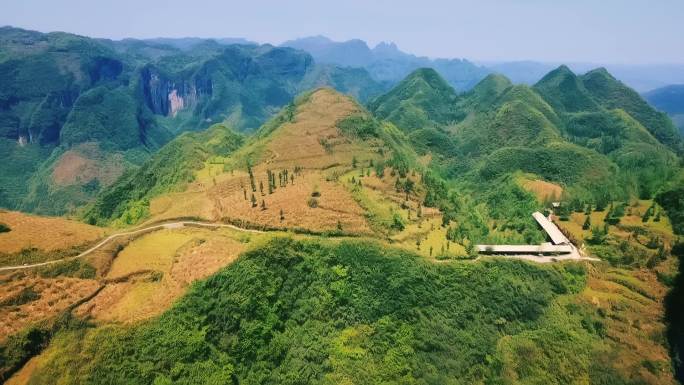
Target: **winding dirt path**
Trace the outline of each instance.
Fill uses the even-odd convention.
[[[229,228],[237,231],[253,233],[264,233],[264,231],[242,228],[234,225],[218,223],[194,221],[179,221],[150,226],[131,231],[113,234],[107,237],[89,249],[75,256],[67,257],[34,264],[27,264],[15,266],[0,267],[0,271],[4,271],[26,269],[48,265],[70,260],[81,258],[100,248],[114,239],[119,237],[128,236],[160,229],[174,229],[181,228],[187,225],[214,228]]]

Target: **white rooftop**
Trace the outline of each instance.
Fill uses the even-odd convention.
[[[569,239],[562,233],[558,227],[545,216],[539,212],[534,212],[532,215],[539,224],[549,236],[554,244],[559,245],[566,244],[570,244]]]

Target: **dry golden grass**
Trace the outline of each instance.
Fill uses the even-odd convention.
[[[339,221],[345,231],[363,234],[370,234],[370,229],[365,221],[363,209],[358,205],[344,187],[334,181],[326,181],[320,171],[307,171],[299,175],[294,182],[286,187],[278,187],[272,195],[267,192],[263,195],[258,191],[254,194],[258,202],[258,206],[253,208],[250,200],[252,192],[248,192],[246,201],[242,191],[235,192],[227,196],[216,197],[218,211],[221,218],[239,219],[272,227],[287,228],[303,228],[318,231],[335,230]],[[318,204],[317,208],[310,207],[308,203],[314,191],[318,191],[320,196],[316,198]],[[261,208],[262,199],[266,205],[266,211]],[[280,213],[282,208],[284,218],[281,222]]]
[[[0,222],[6,224],[11,228],[10,232],[0,234],[0,253],[15,253],[27,248],[35,248],[46,251],[60,250],[92,242],[106,235],[104,229],[64,218],[36,216],[12,211],[0,211]]]
[[[675,384],[671,371],[667,369],[657,375],[650,372],[643,365],[644,360],[656,362],[669,369],[670,355],[662,342],[667,329],[662,317],[664,310],[662,301],[668,289],[659,282],[654,272],[646,269],[636,270],[625,270],[602,267],[591,269],[587,286],[577,298],[579,302],[596,309],[606,316],[600,317],[605,326],[606,342],[611,345],[610,351],[613,355],[612,364],[621,373],[638,373],[645,379],[647,384]]]
[[[420,220],[416,220],[406,226],[405,230],[391,238],[396,242],[396,245],[419,254],[427,258],[455,258],[467,256],[464,246],[457,243],[446,240],[446,235],[447,229],[441,226],[442,221],[441,216],[425,217]],[[420,246],[416,245],[416,240],[420,240]]]
[[[164,229],[143,236],[133,241],[118,254],[112,265],[106,277],[110,279],[117,279],[136,272],[150,270],[165,272],[171,267],[176,251],[183,245],[193,238],[192,230],[181,229],[180,231],[176,230]]]
[[[106,286],[97,296],[76,310],[77,314],[91,316],[98,321],[109,322],[136,322],[159,314],[170,307],[174,301],[184,294],[190,284],[196,280],[205,278],[232,262],[247,247],[246,243],[239,241],[247,235],[236,233],[230,230],[212,230],[196,228],[185,228],[173,230],[164,230],[146,235],[133,242],[121,252],[112,266]]]
[[[651,234],[659,237],[664,240],[667,244],[672,244],[674,238],[671,226],[668,219],[665,215],[661,215],[660,220],[655,222],[653,217],[646,223],[642,222],[642,217],[645,212],[652,204],[652,200],[635,201],[625,209],[625,215],[621,218],[620,223],[616,226],[610,226],[609,230],[609,234],[614,237],[621,239],[628,240],[635,237],[644,244]],[[586,218],[586,214],[574,212],[570,215],[569,221],[555,221],[565,233],[570,235],[570,238],[580,244],[591,236],[591,228],[595,226],[603,228],[608,209],[602,212],[592,211],[590,215],[590,219],[591,227],[587,230],[583,230],[582,227]],[[638,227],[646,231],[647,236],[635,236],[628,228]]]
[[[560,199],[563,191],[562,187],[556,184],[547,181],[531,179],[522,177],[520,180],[520,185],[525,189],[530,192],[534,194],[540,202],[549,199]]]
[[[39,368],[44,359],[43,355],[38,355],[33,357],[18,371],[10,378],[5,382],[5,385],[24,385],[28,384],[34,371]]]
[[[261,165],[264,172],[266,168],[277,169],[289,169],[299,166],[309,169],[324,169],[337,164],[351,164],[353,156],[368,152],[370,143],[358,141],[344,136],[336,126],[337,122],[348,116],[361,111],[360,107],[351,99],[334,91],[327,89],[320,89],[312,94],[307,102],[298,109],[294,121],[284,124],[274,132],[271,139],[265,146],[265,155]],[[322,142],[328,142],[333,151],[327,151]]]
[[[21,272],[4,275],[0,295],[0,303],[15,297],[23,290],[28,288],[40,296],[36,300],[16,306],[8,305],[0,306],[0,341],[33,323],[56,315],[74,303],[93,294],[101,286],[96,280],[58,277],[60,278],[41,278],[30,273]]]

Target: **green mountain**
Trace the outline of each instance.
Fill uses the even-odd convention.
[[[399,127],[410,131],[422,128],[434,127],[453,123],[463,118],[453,108],[458,99],[458,95],[434,69],[424,68],[413,72],[389,92],[377,98],[369,103],[368,107],[379,118],[390,121]]]
[[[650,91],[643,94],[644,98],[652,105],[660,111],[673,115],[684,114],[684,85],[671,85]]]
[[[184,131],[205,129],[216,123],[223,123],[239,131],[253,131],[302,91],[313,87],[330,86],[365,101],[384,90],[365,70],[315,64],[311,56],[301,51],[264,45],[227,45],[227,41],[201,40],[182,42],[128,40],[118,41],[95,39],[63,33],[46,34],[3,26],[0,30],[0,122],[0,148],[9,156],[0,168],[0,206],[47,214],[58,214],[72,211],[82,205],[128,170],[139,166],[165,143]]]
[[[684,136],[684,85],[671,85],[646,92],[643,96],[650,104],[659,110],[668,114],[678,128],[682,136]]]
[[[419,146],[438,155],[433,161],[440,165],[445,175],[461,175],[470,183],[493,182],[519,171],[533,174],[543,179],[561,184],[583,200],[595,200],[603,196],[622,197],[634,194],[649,198],[677,174],[681,141],[673,133],[672,126],[665,116],[649,107],[637,94],[616,80],[604,70],[596,70],[578,77],[564,65],[548,74],[533,87],[514,85],[501,75],[490,75],[464,95],[449,98],[442,95],[456,95],[434,78],[439,76],[433,72],[429,82],[418,72],[410,76],[387,94],[368,104],[378,117],[390,119],[399,126],[418,132],[429,129],[439,133],[437,140],[423,139],[428,135],[414,136]],[[432,100],[426,109],[419,101],[428,98]],[[451,120],[434,118],[430,116],[459,117]],[[433,114],[437,105],[439,114]],[[428,83],[441,86],[428,87]]]
[[[644,126],[656,138],[679,154],[684,154],[682,139],[672,122],[665,113],[660,112],[651,107],[638,93],[617,80],[604,69],[600,68],[589,72],[582,76],[582,82],[595,100],[603,107],[607,109],[622,109]]]

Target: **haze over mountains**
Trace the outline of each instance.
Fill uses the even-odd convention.
[[[660,110],[669,114],[673,121],[679,128],[681,133],[684,135],[684,84],[676,84],[656,89],[648,92],[644,94],[644,98],[655,107]]]
[[[467,91],[486,75],[493,72],[503,74],[515,83],[534,84],[547,73],[562,64],[566,64],[576,72],[582,73],[598,67],[604,66],[617,78],[640,92],[647,91],[667,85],[684,82],[684,64],[670,64],[636,65],[605,63],[552,63],[533,61],[487,62],[480,63],[463,59],[430,59],[403,52],[393,43],[380,43],[372,49],[363,41],[358,39],[341,42],[335,42],[323,36],[316,36],[287,41],[281,45],[302,49],[310,53],[317,61],[345,66],[365,67],[376,79],[395,82],[403,78],[410,72],[419,67],[434,67],[454,87],[460,92]]]

